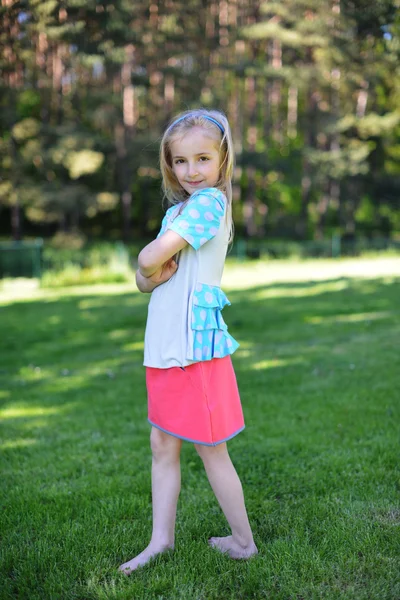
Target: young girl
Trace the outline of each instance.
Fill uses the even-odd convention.
[[[233,146],[229,125],[225,116],[218,111],[194,110],[183,113],[170,124],[162,139],[160,157],[164,193],[170,204],[157,239],[146,246],[139,255],[139,269],[135,277],[140,291],[152,293],[149,305],[145,337],[144,361],[148,396],[148,417],[151,425],[153,528],[151,540],[145,551],[119,567],[126,575],[158,554],[174,547],[176,511],[180,487],[180,451],[183,439],[193,443],[203,462],[210,483],[232,531],[230,536],[209,538],[210,545],[236,559],[247,558],[257,553],[246,511],[241,483],[228,453],[226,442],[244,429],[243,412],[230,356],[239,345],[228,332],[220,311],[229,303],[220,286],[228,244],[232,235],[232,196]]]

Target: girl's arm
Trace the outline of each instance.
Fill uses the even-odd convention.
[[[146,278],[151,277],[156,274],[159,269],[181,250],[188,245],[187,241],[178,234],[171,230],[167,230],[166,232],[146,246],[140,253],[138,258],[139,270],[141,274]]]
[[[139,290],[144,293],[151,293],[155,288],[169,280],[176,271],[178,267],[174,259],[170,259],[155,272],[152,276],[148,277],[143,276],[139,269],[136,273],[136,283]]]

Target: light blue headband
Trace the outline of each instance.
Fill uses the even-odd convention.
[[[223,127],[222,126],[217,120],[212,117],[205,114],[201,115],[198,115],[205,118],[211,122],[218,126],[218,127],[224,136],[225,131]],[[190,116],[194,116],[189,113],[181,117],[171,124],[170,128],[174,127],[175,125],[184,120]]]

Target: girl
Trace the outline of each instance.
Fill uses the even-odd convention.
[[[230,355],[237,349],[238,344],[228,332],[220,311],[229,303],[220,285],[228,244],[232,236],[232,198],[233,146],[230,129],[225,115],[217,111],[194,110],[183,113],[170,124],[162,138],[160,156],[164,193],[170,204],[157,238],[140,251],[136,279],[139,291],[152,293],[149,305],[145,337],[144,361],[148,396],[148,416],[151,426],[153,527],[151,540],[147,548],[136,557],[120,566],[120,570],[128,574],[158,554],[174,547],[174,538],[177,503],[180,490],[180,451],[183,440],[192,441],[203,462],[209,481],[232,531],[230,536],[209,538],[209,544],[233,558],[248,558],[257,553],[246,511],[241,483],[228,453],[226,442],[244,429],[243,414]]]

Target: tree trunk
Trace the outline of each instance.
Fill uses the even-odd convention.
[[[312,168],[305,152],[303,152],[302,165],[301,192],[301,207],[299,219],[296,225],[296,231],[301,239],[305,239],[307,235],[308,223],[308,209],[312,193]],[[311,90],[307,97],[306,115],[304,131],[304,145],[305,149],[315,147],[316,108],[316,97],[315,92]]]
[[[12,191],[13,201],[11,211],[11,224],[12,236],[15,241],[21,240],[22,238],[21,209],[19,200],[18,179],[19,179],[18,174],[17,151],[15,141],[11,135],[10,141],[11,167],[11,176],[13,192]]]
[[[123,120],[115,127],[115,142],[118,162],[117,169],[119,184],[121,202],[122,220],[122,237],[125,243],[129,241],[131,233],[131,207],[132,203],[131,178],[131,170],[129,162],[129,146],[134,134],[134,130],[138,117],[138,113],[135,98],[134,88],[131,81],[131,77],[134,57],[134,49],[133,45],[128,45],[125,49],[126,60],[122,67],[121,74],[122,108]]]
[[[298,88],[293,85],[289,87],[288,94],[288,99],[287,122],[287,135],[291,138],[295,138],[297,134],[297,125],[298,103]]]
[[[247,184],[246,197],[244,202],[243,211],[246,237],[254,237],[257,231],[256,224],[256,169],[252,166],[247,166],[246,170],[247,176]],[[247,146],[250,152],[255,152],[257,138],[256,117],[256,81],[254,77],[248,77],[246,80],[246,86],[249,116],[249,122],[247,132]]]

